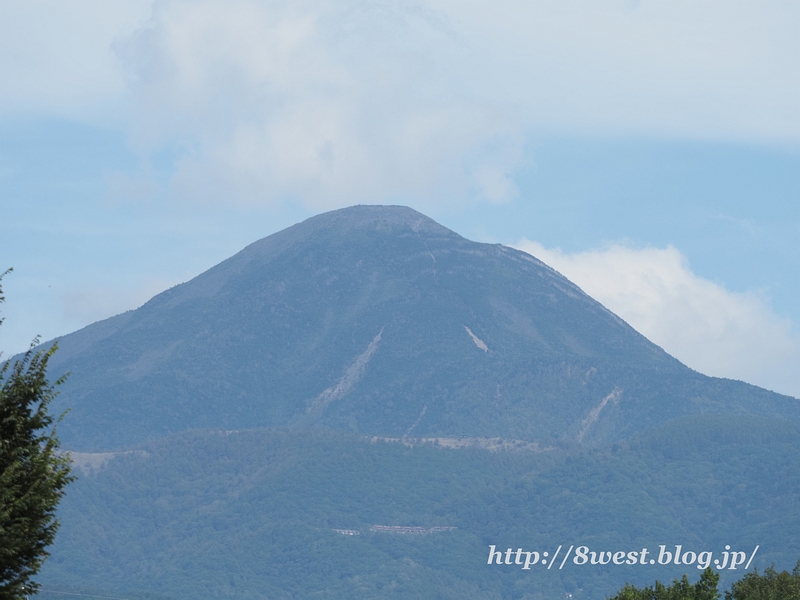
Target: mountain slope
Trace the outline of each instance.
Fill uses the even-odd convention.
[[[316,426],[377,435],[501,437],[531,440],[568,439],[590,444],[616,440],[686,413],[729,413],[800,419],[798,401],[741,383],[705,377],[683,366],[556,272],[529,255],[503,246],[471,242],[406,207],[359,206],[319,215],[255,243],[196,278],[156,296],[139,309],[102,321],[61,339],[51,373],[72,372],[55,407],[73,409],[59,429],[66,446],[78,449],[114,448],[190,428],[304,427]]]
[[[800,551],[797,528],[800,523],[800,424],[746,417],[694,416],[679,419],[609,448],[494,452],[472,448],[453,450],[427,444],[410,447],[324,431],[251,430],[238,432],[188,431],[145,444],[136,451],[98,457],[77,457],[84,470],[68,491],[58,514],[63,525],[41,577],[44,589],[78,591],[65,586],[89,586],[107,591],[95,595],[130,598],[128,590],[146,591],[177,599],[260,598],[476,598],[564,598],[567,592],[577,600],[604,599],[630,581],[638,585],[677,578],[686,572],[693,582],[700,573],[695,565],[566,564],[563,569],[487,564],[488,546],[543,551],[586,545],[594,551],[638,551],[646,547],[655,558],[660,544],[693,552],[710,551],[719,559],[726,545],[749,554],[760,545],[751,567],[793,568]],[[430,534],[398,534],[372,529],[373,525],[422,527]],[[742,566],[720,570],[725,587],[744,573]],[[335,530],[358,531],[361,535],[343,535]]]

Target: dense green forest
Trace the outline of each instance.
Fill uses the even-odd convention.
[[[44,590],[94,589],[116,597],[213,598],[547,598],[603,599],[617,591],[626,580],[634,585],[680,577],[687,569],[681,565],[576,564],[569,560],[562,569],[486,563],[490,546],[553,553],[558,546],[583,546],[601,552],[670,548],[721,553],[726,545],[749,554],[759,545],[752,567],[790,567],[800,555],[800,497],[800,425],[750,417],[710,416],[679,419],[627,441],[592,451],[564,444],[523,450],[448,449],[431,443],[410,445],[327,431],[266,429],[229,432],[189,431],[136,447],[86,471],[68,491],[59,513],[63,526],[41,578]],[[369,531],[373,525],[457,529],[414,535]],[[745,571],[722,569],[721,585],[730,587]],[[344,535],[336,530],[356,530],[360,535]]]

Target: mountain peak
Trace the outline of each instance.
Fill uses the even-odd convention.
[[[256,242],[192,280],[156,296],[144,306],[62,338],[51,367],[73,372],[53,409],[73,408],[60,430],[64,442],[95,449],[139,441],[188,428],[224,428],[316,426],[382,436],[500,437],[533,441],[556,438],[591,444],[617,439],[683,414],[706,412],[800,416],[797,403],[744,384],[708,379],[686,368],[549,267],[526,254],[500,245],[471,242],[418,212],[403,206],[356,206],[321,214]]]
[[[441,234],[458,235],[421,213],[409,207],[398,205],[356,205],[349,207],[331,211],[310,218],[294,227],[334,228],[341,230],[369,228],[383,229],[401,227],[406,227],[416,232],[425,232]]]
[[[295,225],[255,242],[249,248],[258,249],[259,254],[278,252],[295,244],[312,242],[315,238],[326,244],[347,243],[350,236],[355,233],[378,232],[382,235],[393,234],[403,234],[430,235],[442,237],[461,238],[459,235],[419,212],[409,207],[396,205],[356,205],[319,214]]]

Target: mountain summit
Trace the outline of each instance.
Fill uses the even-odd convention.
[[[525,253],[504,246],[471,242],[410,208],[395,206],[356,206],[319,215],[259,241],[192,280],[157,295],[140,308],[94,324],[61,339],[50,366],[53,374],[72,372],[55,407],[73,409],[59,429],[63,442],[74,449],[105,449],[138,442],[189,428],[320,427],[389,437],[498,437],[534,441],[563,439],[590,445],[619,439],[687,413],[755,414],[800,420],[800,402],[739,382],[706,377],[685,367],[544,263]]]

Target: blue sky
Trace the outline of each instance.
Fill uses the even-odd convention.
[[[161,290],[194,276],[256,240],[318,212],[355,203],[405,203],[472,239],[516,245],[544,259],[688,365],[708,374],[737,378],[800,397],[800,209],[800,6],[795,3],[602,1],[516,2],[326,2],[149,0],[10,3],[0,0],[0,266],[16,269],[6,279],[0,347],[6,355],[24,349],[37,333],[47,340],[138,305]]]

